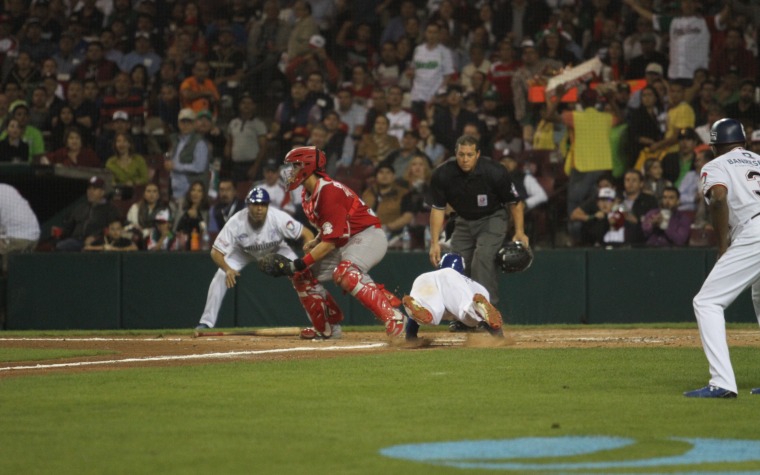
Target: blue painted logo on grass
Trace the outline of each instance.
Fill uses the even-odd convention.
[[[399,445],[381,449],[379,453],[388,457],[451,467],[479,469],[533,471],[600,470],[627,469],[645,469],[720,463],[760,462],[760,440],[705,439],[701,438],[670,438],[669,440],[691,443],[691,448],[680,455],[616,461],[579,461],[567,462],[563,461],[539,463],[533,459],[588,455],[604,451],[618,449],[635,444],[636,440],[628,438],[600,436],[568,436],[564,437],[530,437],[514,439],[446,442]],[[525,457],[533,460],[523,462],[519,461]],[[720,473],[747,473],[724,471]]]

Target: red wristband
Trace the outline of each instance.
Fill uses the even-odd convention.
[[[315,261],[311,254],[306,254],[303,258],[303,260],[307,267],[308,267],[314,264],[316,262]]]

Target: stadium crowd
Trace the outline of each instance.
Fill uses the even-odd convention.
[[[281,159],[293,146],[314,145],[326,152],[328,173],[354,189],[376,211],[394,245],[424,249],[429,215],[431,170],[453,155],[456,139],[466,134],[478,139],[481,157],[503,163],[526,202],[528,232],[536,245],[641,246],[710,245],[714,239],[699,188],[699,169],[713,157],[707,144],[711,124],[724,116],[741,120],[755,150],[760,148],[757,27],[760,23],[760,3],[737,0],[315,0],[4,0],[0,14],[0,64],[2,68],[0,162],[109,170],[113,182],[91,179],[87,205],[96,210],[101,222],[78,223],[75,216],[54,232],[59,250],[148,249],[203,249],[233,213],[242,207],[241,200],[254,183],[267,189],[274,205],[299,217],[300,192],[286,192]],[[588,66],[595,73],[578,77]]]

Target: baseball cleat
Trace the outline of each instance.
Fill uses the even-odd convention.
[[[481,294],[475,294],[473,298],[474,306],[475,310],[488,325],[494,330],[500,330],[503,324],[503,320],[500,312]]]
[[[208,329],[212,328],[208,325],[206,324],[200,324],[195,327],[195,330],[201,330]]]
[[[760,395],[760,387],[758,388],[753,388],[750,392],[750,394],[755,395]]]
[[[403,304],[409,317],[419,324],[424,325],[432,324],[433,319],[432,313],[425,308],[419,305],[414,298],[406,294],[402,299]]]
[[[341,339],[342,337],[342,330],[341,326],[337,324],[333,324],[334,325],[331,325],[332,329],[332,333],[330,337],[330,339]]]
[[[713,385],[709,385],[702,388],[691,391],[685,392],[684,395],[686,397],[697,398],[736,398],[737,394],[731,391]]]
[[[449,332],[461,333],[462,332],[476,332],[478,328],[474,327],[470,327],[458,320],[453,320],[449,325]]]

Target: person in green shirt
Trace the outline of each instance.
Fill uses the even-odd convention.
[[[117,133],[114,140],[114,149],[117,153],[106,161],[106,168],[112,172],[114,179],[114,185],[129,186],[135,186],[146,185],[149,179],[148,172],[148,168],[145,160],[141,155],[134,153],[134,145],[129,135],[122,133]]]
[[[22,100],[17,100],[12,103],[9,108],[9,116],[17,120],[22,131],[22,141],[28,145],[29,149],[29,164],[33,163],[35,159],[46,153],[44,139],[40,130],[33,126],[29,125],[29,109],[27,103]],[[7,138],[7,130],[0,133],[0,140]]]

